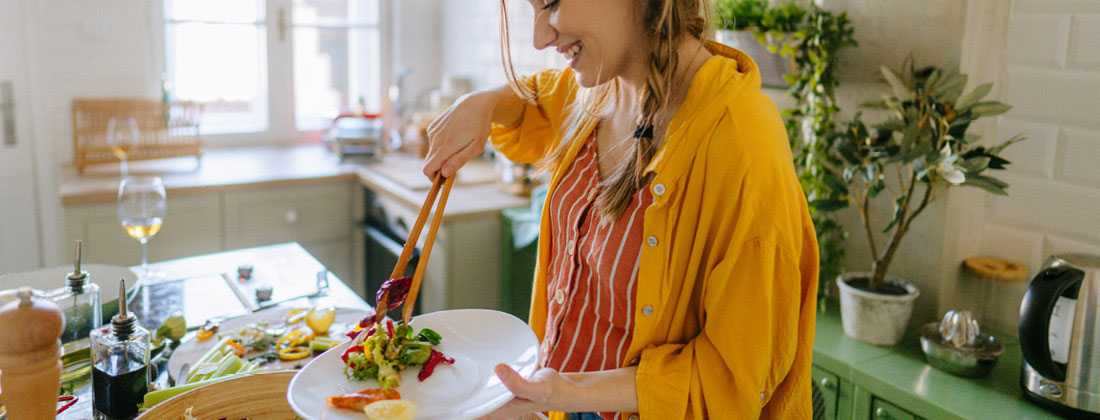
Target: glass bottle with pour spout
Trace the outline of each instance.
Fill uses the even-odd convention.
[[[99,328],[102,324],[102,313],[99,286],[93,282],[88,272],[82,269],[82,242],[77,240],[73,272],[68,274],[66,280],[66,286],[53,290],[47,294],[61,309],[66,320],[65,329],[61,337],[63,345],[63,354],[69,356],[88,347],[88,341],[91,331]]]
[[[138,324],[135,316],[128,312],[125,298],[119,298],[119,314],[112,318],[110,325],[93,331],[91,337],[93,407],[96,420],[104,420],[133,419],[138,413],[138,406],[147,392],[149,383],[150,333]],[[125,279],[120,279],[120,296],[125,296]]]

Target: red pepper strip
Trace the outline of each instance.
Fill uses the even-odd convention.
[[[60,414],[65,411],[73,405],[78,401],[78,397],[70,395],[66,396],[62,396],[58,398],[58,403],[67,402],[59,408],[58,407],[56,414]]]
[[[346,336],[350,338],[351,340],[355,340],[358,336],[358,335],[364,331],[365,330],[353,330],[346,333]]]
[[[346,365],[350,354],[361,349],[362,349],[362,347],[353,345],[346,350],[345,351],[341,356],[342,361],[343,361]]]
[[[440,352],[434,349],[431,349],[429,358],[422,368],[418,375],[419,381],[424,381],[434,373],[434,369],[439,363],[444,362],[453,365],[455,361],[453,358],[447,358]]]
[[[390,337],[391,338],[395,337],[395,330],[394,325],[392,320],[387,320],[387,322],[386,327]]]

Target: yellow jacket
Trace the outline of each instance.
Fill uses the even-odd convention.
[[[811,419],[811,364],[818,269],[818,250],[806,201],[795,174],[785,129],[774,104],[760,92],[760,78],[755,63],[743,52],[710,42],[707,47],[713,54],[693,78],[685,101],[671,120],[664,142],[647,169],[655,174],[651,187],[655,201],[644,214],[644,238],[638,272],[633,338],[623,366],[638,364],[636,383],[641,419]],[[571,69],[544,71],[521,81],[538,92],[537,105],[528,105],[517,127],[494,126],[491,140],[496,149],[517,162],[536,162],[562,140],[560,128],[578,88]],[[530,323],[541,342],[547,319],[546,272],[552,240],[547,211],[544,207]],[[591,120],[572,142],[568,152],[553,172],[550,187],[551,195],[597,121]]]

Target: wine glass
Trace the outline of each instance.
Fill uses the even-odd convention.
[[[126,177],[120,183],[118,197],[118,214],[119,222],[128,235],[139,241],[142,249],[142,263],[139,275],[139,284],[147,284],[164,277],[164,273],[154,272],[148,269],[147,243],[150,238],[156,235],[161,228],[166,214],[166,193],[162,181],[159,177],[150,177],[140,178]]]
[[[131,117],[126,119],[114,118],[109,119],[107,125],[106,141],[112,152],[120,161],[121,172],[124,177],[128,174],[127,157],[139,140],[140,134],[139,126],[136,118]]]

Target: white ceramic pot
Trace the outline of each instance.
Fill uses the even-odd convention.
[[[870,278],[871,272],[851,272],[837,277],[839,291],[842,322],[845,333],[849,337],[872,344],[891,346],[897,344],[903,336],[910,319],[914,301],[919,295],[919,290],[911,284],[899,278],[888,275],[886,281],[902,287],[909,293],[902,295],[890,295],[875,293],[855,288],[847,284],[848,280],[858,278]]]
[[[785,81],[784,76],[791,72],[791,61],[782,57],[778,54],[769,52],[754,36],[752,30],[733,31],[721,30],[716,32],[716,41],[739,50],[750,56],[756,64],[760,72],[762,85],[766,87],[781,88],[786,88],[790,85]]]

